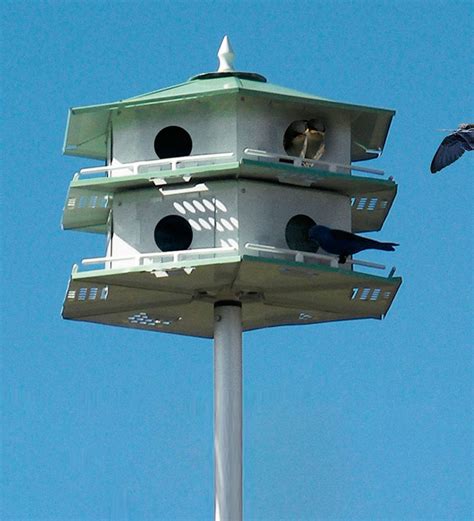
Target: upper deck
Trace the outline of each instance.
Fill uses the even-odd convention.
[[[81,169],[72,180],[63,213],[62,228],[106,234],[114,193],[141,188],[154,187],[165,192],[168,186],[184,191],[196,191],[196,185],[209,180],[220,180],[242,178],[333,192],[347,196],[351,200],[352,220],[352,232],[380,231],[389,212],[397,192],[397,185],[391,177],[387,179],[383,171],[349,164],[342,164],[304,159],[246,148],[240,161],[233,153],[208,154],[147,161],[143,161]]]

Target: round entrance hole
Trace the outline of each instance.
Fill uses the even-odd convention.
[[[176,157],[189,156],[192,149],[192,140],[190,134],[183,128],[176,126],[169,126],[162,129],[156,136],[154,142],[154,146],[155,152],[160,159],[164,159]]]
[[[319,246],[313,242],[309,240],[308,236],[310,228],[316,224],[316,223],[311,217],[301,214],[291,217],[286,226],[285,233],[285,237],[288,247],[293,250],[306,251],[315,253],[318,250]]]
[[[193,238],[193,234],[191,226],[185,218],[175,215],[170,215],[161,219],[155,227],[154,236],[155,242],[160,249],[160,250],[165,252],[170,251],[185,250],[189,248]]]

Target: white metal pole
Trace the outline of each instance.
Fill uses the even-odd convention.
[[[214,425],[215,489],[215,521],[242,521],[242,313],[240,301],[222,301],[215,304],[214,313]]]

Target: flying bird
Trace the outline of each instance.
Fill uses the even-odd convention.
[[[309,229],[309,239],[317,243],[326,251],[330,253],[339,255],[339,263],[344,264],[348,256],[367,249],[375,249],[387,251],[394,251],[394,247],[399,245],[397,243],[387,242],[381,242],[354,234],[343,230],[333,229],[320,225],[315,225]]]
[[[322,156],[325,150],[325,127],[323,123],[315,119],[308,120],[297,120],[290,124],[284,135],[284,148],[289,155],[307,159],[319,160]]]
[[[463,123],[453,132],[444,138],[437,150],[433,158],[430,169],[431,173],[435,173],[457,160],[466,151],[470,151],[474,150],[474,123]]]

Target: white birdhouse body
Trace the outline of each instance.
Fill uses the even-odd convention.
[[[71,109],[64,152],[104,160],[105,166],[82,169],[72,180],[63,216],[63,228],[106,234],[107,243],[104,257],[83,260],[82,267],[74,267],[63,310],[63,317],[114,325],[202,336],[213,336],[213,303],[226,298],[243,302],[243,329],[359,318],[380,318],[385,315],[401,283],[401,278],[356,272],[358,263],[374,269],[381,266],[351,258],[344,264],[309,239],[309,229],[315,224],[353,232],[380,230],[396,195],[396,183],[376,176],[382,172],[355,166],[351,163],[376,157],[383,149],[393,111],[334,102],[270,84],[258,74],[236,72],[224,65],[223,72],[204,74],[178,86],[110,104]]]
[[[170,104],[155,106],[146,106],[117,113],[112,120],[112,131],[109,138],[112,142],[111,151],[111,165],[117,165],[161,159],[157,152],[160,144],[159,133],[165,129],[171,129],[170,134],[171,138],[175,138],[176,155],[171,157],[210,154],[225,151],[235,151],[236,147],[237,124],[235,116],[235,100],[228,97],[223,97],[213,103],[209,100],[183,100],[182,105]],[[129,169],[125,169],[110,172],[112,176],[133,174]],[[191,148],[189,151],[188,141],[183,142],[180,135],[180,128],[183,133],[188,134],[191,141]],[[174,137],[172,129],[176,129]],[[166,143],[162,150],[166,151]]]
[[[151,188],[118,194],[114,199],[112,211],[114,222],[109,253],[120,260],[111,263],[112,268],[134,267],[136,256],[148,253],[156,254],[161,251],[212,248],[235,248],[239,254],[244,255],[247,243],[269,245],[284,249],[295,249],[306,244],[310,246],[309,241],[301,239],[306,229],[303,224],[298,225],[298,216],[335,228],[348,229],[351,224],[351,208],[349,199],[342,195],[309,190],[290,186],[281,186],[242,179],[243,180],[213,181],[198,184],[195,192],[181,194],[179,189],[161,189]],[[175,234],[171,244],[166,243],[164,238],[160,236],[160,231],[167,236]],[[167,227],[165,219],[172,219]]]
[[[194,156],[232,152],[238,161],[244,157],[246,149],[257,149],[280,155],[286,155],[283,142],[284,133],[293,120],[316,119],[323,121],[326,127],[326,150],[323,161],[338,164],[351,164],[351,132],[350,115],[336,110],[316,109],[311,105],[279,102],[247,96],[224,95],[215,99],[193,100],[184,100],[179,104],[166,104],[155,106],[147,106],[120,111],[112,115],[111,124],[111,131],[108,137],[109,145],[109,163],[114,166],[142,161],[160,160],[160,132],[165,131],[164,140],[166,140],[166,129],[170,129],[170,136],[175,139],[176,155],[171,157]],[[111,176],[132,175],[130,169],[125,168],[111,171]],[[166,155],[166,145],[164,145],[162,155]],[[190,136],[183,141],[181,134]]]

